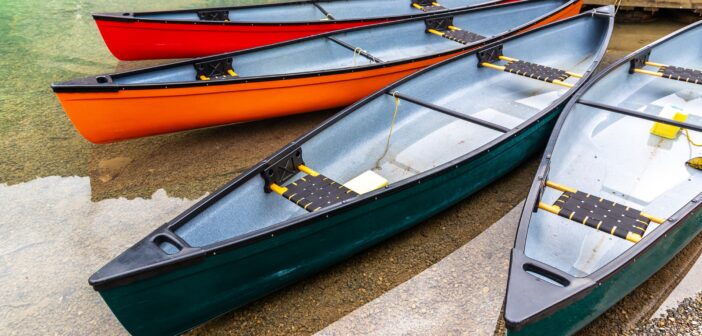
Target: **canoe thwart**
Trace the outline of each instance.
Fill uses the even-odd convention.
[[[387,92],[385,93],[389,95],[433,110],[439,112],[488,128],[504,133],[511,131],[511,129],[488,121],[473,117],[469,115],[440,106],[409,96],[400,93],[396,91],[391,93]]]
[[[424,12],[429,12],[448,9],[437,2],[432,0],[412,0],[411,6]]]
[[[581,74],[521,60],[502,55],[502,48],[500,44],[498,46],[482,51],[477,54],[479,61],[479,66],[507,72],[522,76],[555,84],[570,88],[575,85],[564,81],[570,77],[577,78],[582,78]],[[495,64],[500,61],[505,61],[506,65],[501,65]]]
[[[633,117],[656,122],[663,124],[679,127],[683,129],[688,129],[693,131],[702,132],[702,126],[697,125],[686,122],[682,122],[671,119],[665,118],[655,115],[645,113],[617,106],[614,106],[593,101],[580,98],[577,103],[588,106]]]
[[[229,9],[218,9],[216,10],[201,10],[197,12],[198,18],[204,21],[218,21],[229,22]]]
[[[239,75],[234,71],[232,64],[232,58],[225,58],[203,62],[195,63],[194,66],[196,70],[196,79],[204,81],[209,80],[213,78],[216,79],[222,79],[236,77]]]
[[[264,186],[264,191],[267,193],[274,191],[271,187],[271,185],[281,185],[297,174],[301,170],[299,167],[304,167],[305,171],[302,171],[309,175],[314,175],[315,172],[306,167],[302,155],[302,148],[298,148],[283,156],[275,159],[262,171],[261,175],[265,181]]]
[[[334,16],[319,4],[315,1],[312,1],[312,4],[325,15],[325,18],[321,20],[335,20]]]
[[[354,53],[364,57],[376,63],[382,63],[382,60],[374,56],[367,51],[359,47],[354,46],[346,42],[332,36],[326,36],[327,39],[333,42],[354,52]]]
[[[445,16],[443,17],[425,19],[426,32],[434,34],[462,44],[467,44],[485,39],[486,37],[460,28],[453,25],[453,16]]]
[[[661,224],[666,220],[603,198],[591,195],[551,181],[547,181],[545,186],[561,191],[561,195],[552,205],[544,202],[539,202],[539,208],[552,213],[595,229],[635,243],[641,240],[650,222]]]

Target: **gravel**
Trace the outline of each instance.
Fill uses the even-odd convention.
[[[631,335],[683,335],[698,336],[702,335],[702,292],[698,292],[694,297],[684,299],[676,308],[668,309],[664,315],[641,323],[631,332]]]

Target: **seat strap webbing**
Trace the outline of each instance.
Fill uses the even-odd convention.
[[[413,7],[420,10],[424,12],[430,12],[442,10],[448,9],[437,2],[432,0],[413,0],[412,3],[412,7]]]
[[[539,208],[595,229],[635,243],[641,240],[650,222],[663,223],[663,219],[615,202],[579,191],[547,180],[546,186],[563,192],[553,205],[542,202],[539,203]]]
[[[325,207],[333,205],[354,197],[359,195],[338,182],[332,180],[301,164],[298,169],[306,175],[295,181],[283,187],[274,183],[270,185],[271,190],[306,210],[312,212],[319,210]]]
[[[681,81],[694,84],[702,84],[702,71],[698,70],[652,62],[645,60],[644,65],[658,68],[658,71],[652,71],[641,68],[634,68],[633,72],[654,76],[669,79]]]
[[[500,65],[488,62],[484,62],[480,63],[481,66],[493,69],[507,72],[526,77],[570,88],[571,88],[575,85],[564,81],[570,77],[577,78],[582,78],[582,75],[572,72],[551,67],[525,61],[519,60],[514,58],[503,56],[498,56],[499,60],[507,61],[506,65]]]
[[[453,25],[449,25],[446,30],[428,29],[427,31],[431,33],[448,39],[457,42],[464,44],[467,44],[485,39],[485,36],[479,35],[479,34],[467,31]]]

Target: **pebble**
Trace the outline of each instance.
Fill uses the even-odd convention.
[[[675,309],[668,309],[664,315],[641,323],[631,332],[631,335],[681,335],[702,336],[702,292],[698,292],[694,297],[684,299]]]

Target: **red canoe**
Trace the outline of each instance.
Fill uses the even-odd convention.
[[[398,20],[501,2],[500,0],[328,0],[324,1],[300,1],[288,3],[154,12],[93,14],[94,18],[106,44],[114,56],[121,60],[134,60],[196,57],[251,48],[342,29]]]

